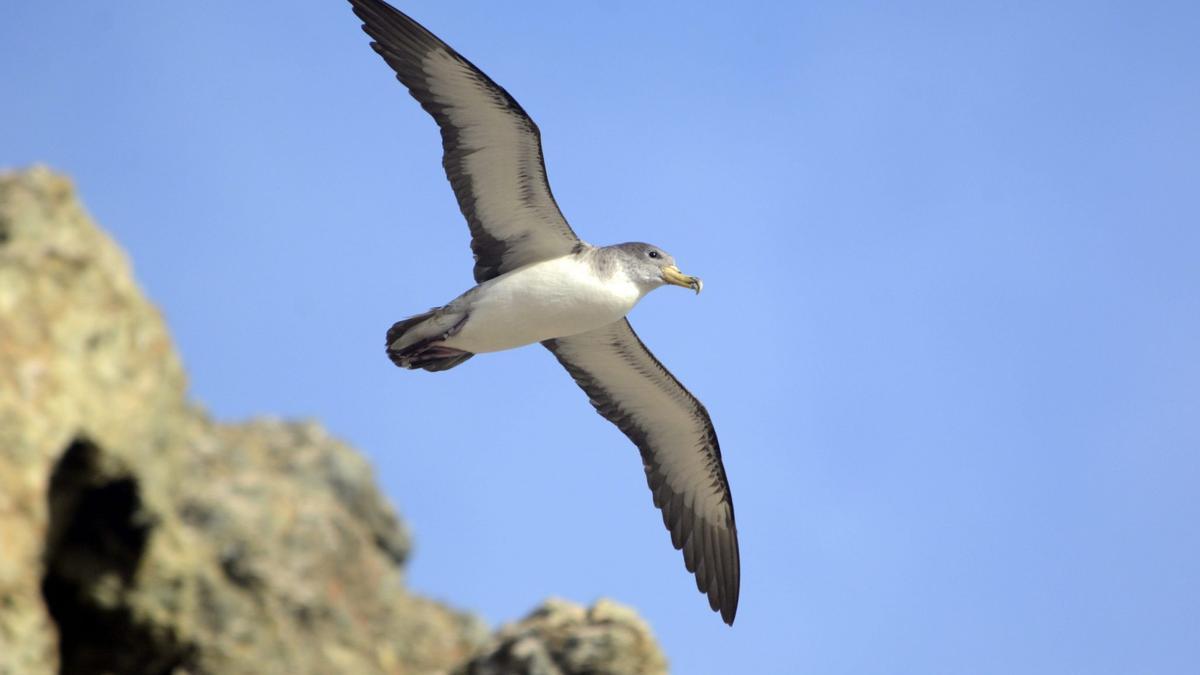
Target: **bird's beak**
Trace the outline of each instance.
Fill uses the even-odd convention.
[[[662,278],[666,283],[692,289],[699,295],[703,285],[701,279],[683,274],[677,266],[672,265],[662,269]]]

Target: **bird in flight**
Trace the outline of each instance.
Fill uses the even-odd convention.
[[[701,291],[701,280],[681,273],[673,258],[657,246],[638,242],[595,247],[579,239],[560,212],[547,181],[538,127],[509,93],[430,31],[382,0],[349,0],[376,52],[395,72],[397,78],[439,125],[443,142],[443,166],[470,230],[476,286],[442,306],[395,323],[386,334],[387,355],[399,368],[441,371],[456,367],[476,355],[540,342],[558,359],[601,415],[616,426],[639,448],[653,500],[699,589],[727,624],[733,624],[739,597],[740,561],[732,498],[713,424],[705,407],[646,349],[625,316],[643,296],[664,284]]]

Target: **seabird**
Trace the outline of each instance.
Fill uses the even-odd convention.
[[[476,285],[447,304],[395,323],[386,335],[387,354],[396,365],[406,369],[449,370],[476,355],[539,342],[549,349],[584,391],[599,414],[617,426],[639,448],[653,499],[699,588],[727,624],[733,624],[739,596],[740,560],[732,499],[714,428],[707,410],[647,349],[624,317],[649,292],[668,283],[701,292],[701,279],[683,274],[671,256],[657,246],[638,242],[596,247],[579,239],[564,218],[548,186],[538,127],[507,91],[420,24],[381,0],[350,0],[374,49],[440,127],[444,148],[443,166],[470,229]]]

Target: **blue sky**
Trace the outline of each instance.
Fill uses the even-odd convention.
[[[141,283],[163,310],[190,371],[193,397],[224,421],[264,414],[317,419],[372,457],[381,482],[416,534],[411,586],[498,622],[517,618],[549,594],[586,602],[605,595],[634,606],[650,621],[677,673],[1186,673],[1200,660],[1200,72],[1200,10],[1195,3],[507,3],[410,1],[402,6],[509,89],[541,126],[551,182],[563,210],[583,238],[602,244],[644,238],[662,246],[707,283],[701,297],[671,288],[652,293],[630,316],[646,343],[707,405],[718,428],[737,509],[743,560],[742,601],[732,630],[708,611],[653,509],[635,448],[597,415],[551,357],[538,346],[484,357],[440,375],[396,370],[382,354],[383,333],[394,320],[449,300],[471,284],[467,231],[441,170],[437,129],[372,52],[345,2],[76,2],[7,4],[0,12],[0,166],[43,162],[72,175],[91,213],[130,251]]]

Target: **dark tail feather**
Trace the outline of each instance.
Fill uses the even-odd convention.
[[[472,357],[474,353],[438,346],[428,346],[418,349],[419,344],[399,351],[388,350],[388,354],[393,363],[400,367],[408,369],[422,369],[432,372],[436,372],[450,369],[464,362]]]
[[[425,313],[417,315],[395,323],[387,332],[387,354],[394,364],[405,369],[422,369],[433,372],[447,370],[464,362],[472,357],[473,353],[444,346],[437,343],[456,333],[465,321],[466,316],[443,334],[421,340],[395,350],[393,346],[407,331],[432,317],[439,309],[434,309]]]
[[[386,337],[386,346],[390,354],[392,349],[392,345],[398,340],[411,328],[419,324],[432,317],[438,310],[436,308],[428,311],[397,322],[392,325],[388,331]]]

